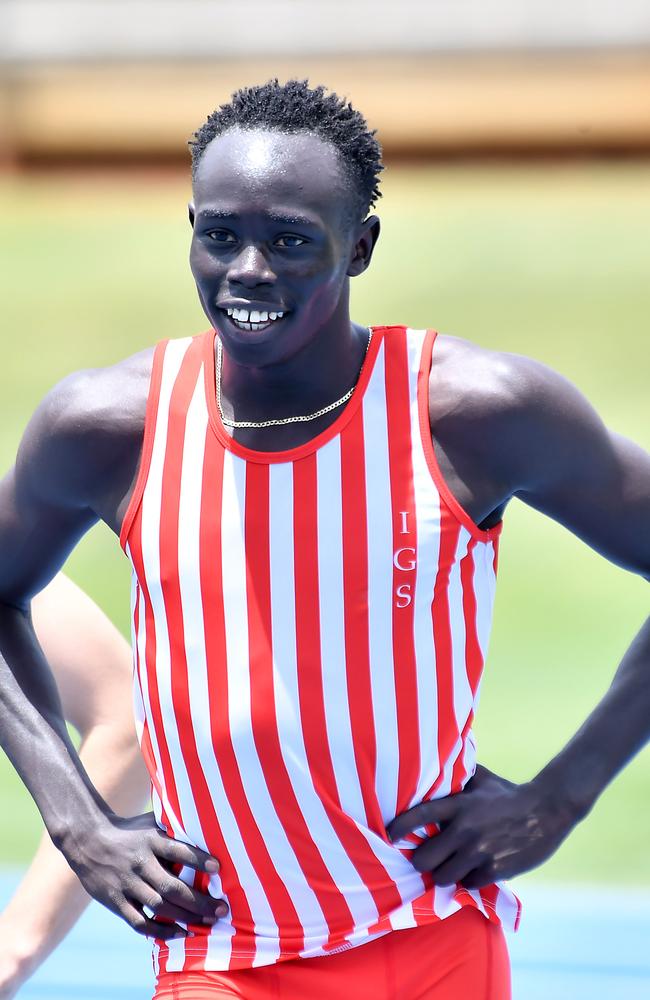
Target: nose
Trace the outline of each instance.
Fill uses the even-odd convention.
[[[247,288],[252,288],[259,285],[272,284],[276,277],[269,264],[267,259],[259,247],[251,243],[242,248],[239,254],[233,259],[227,275],[228,280],[232,283],[241,285]]]

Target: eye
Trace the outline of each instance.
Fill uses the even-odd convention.
[[[226,230],[219,229],[208,231],[207,236],[213,241],[222,244],[230,245],[236,242],[236,238],[233,233]]]
[[[275,242],[277,246],[284,248],[296,248],[305,244],[308,242],[305,238],[291,234],[286,234],[278,237]]]

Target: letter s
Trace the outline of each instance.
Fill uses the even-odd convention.
[[[402,584],[397,587],[395,592],[396,596],[395,606],[398,608],[404,608],[409,606],[412,600],[411,588],[411,584]]]

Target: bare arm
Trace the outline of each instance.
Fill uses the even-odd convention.
[[[60,574],[32,601],[35,632],[53,671],[61,697],[64,714],[81,735],[80,758],[98,790],[116,812],[129,816],[145,807],[150,782],[136,741],[131,704],[131,656],[128,644],[99,608],[67,578]],[[89,903],[89,897],[66,862],[45,833],[31,865],[13,897],[0,916],[0,999],[9,1000],[68,932]],[[43,896],[43,885],[49,888]]]
[[[170,839],[157,829],[152,813],[127,819],[118,816],[94,786],[68,736],[58,691],[33,629],[29,600],[53,577],[80,536],[97,520],[99,514],[110,523],[115,485],[123,477],[130,422],[128,407],[128,372],[121,372],[117,385],[101,373],[82,373],[56,387],[32,418],[19,449],[16,465],[0,484],[0,742],[35,800],[50,836],[89,893],[143,934],[165,937],[186,935],[179,923],[212,922],[225,905],[190,888],[169,870],[174,863],[214,872],[219,864],[198,848]],[[144,905],[173,923],[156,923],[143,912]]]
[[[514,357],[500,362],[497,390],[481,415],[481,433],[472,436],[475,479],[464,475],[465,504],[474,506],[477,520],[503,507],[513,495],[555,519],[613,562],[650,580],[650,456],[640,447],[608,430],[581,394],[561,377],[530,360]],[[389,824],[394,840],[428,821],[444,824],[443,832],[423,844],[412,857],[417,868],[432,871],[439,885],[459,881],[471,888],[522,872],[545,861],[589,810],[614,776],[650,740],[650,618],[630,645],[607,692],[573,738],[533,780],[521,786],[506,782],[481,769],[464,794],[417,806]],[[459,455],[460,437],[446,439],[447,456]],[[454,467],[468,469],[461,456]],[[481,406],[479,391],[472,405]]]

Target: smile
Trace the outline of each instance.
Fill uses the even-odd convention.
[[[259,331],[269,327],[278,320],[283,318],[285,312],[250,310],[243,308],[227,308],[226,311],[235,326],[241,330],[248,331]]]

